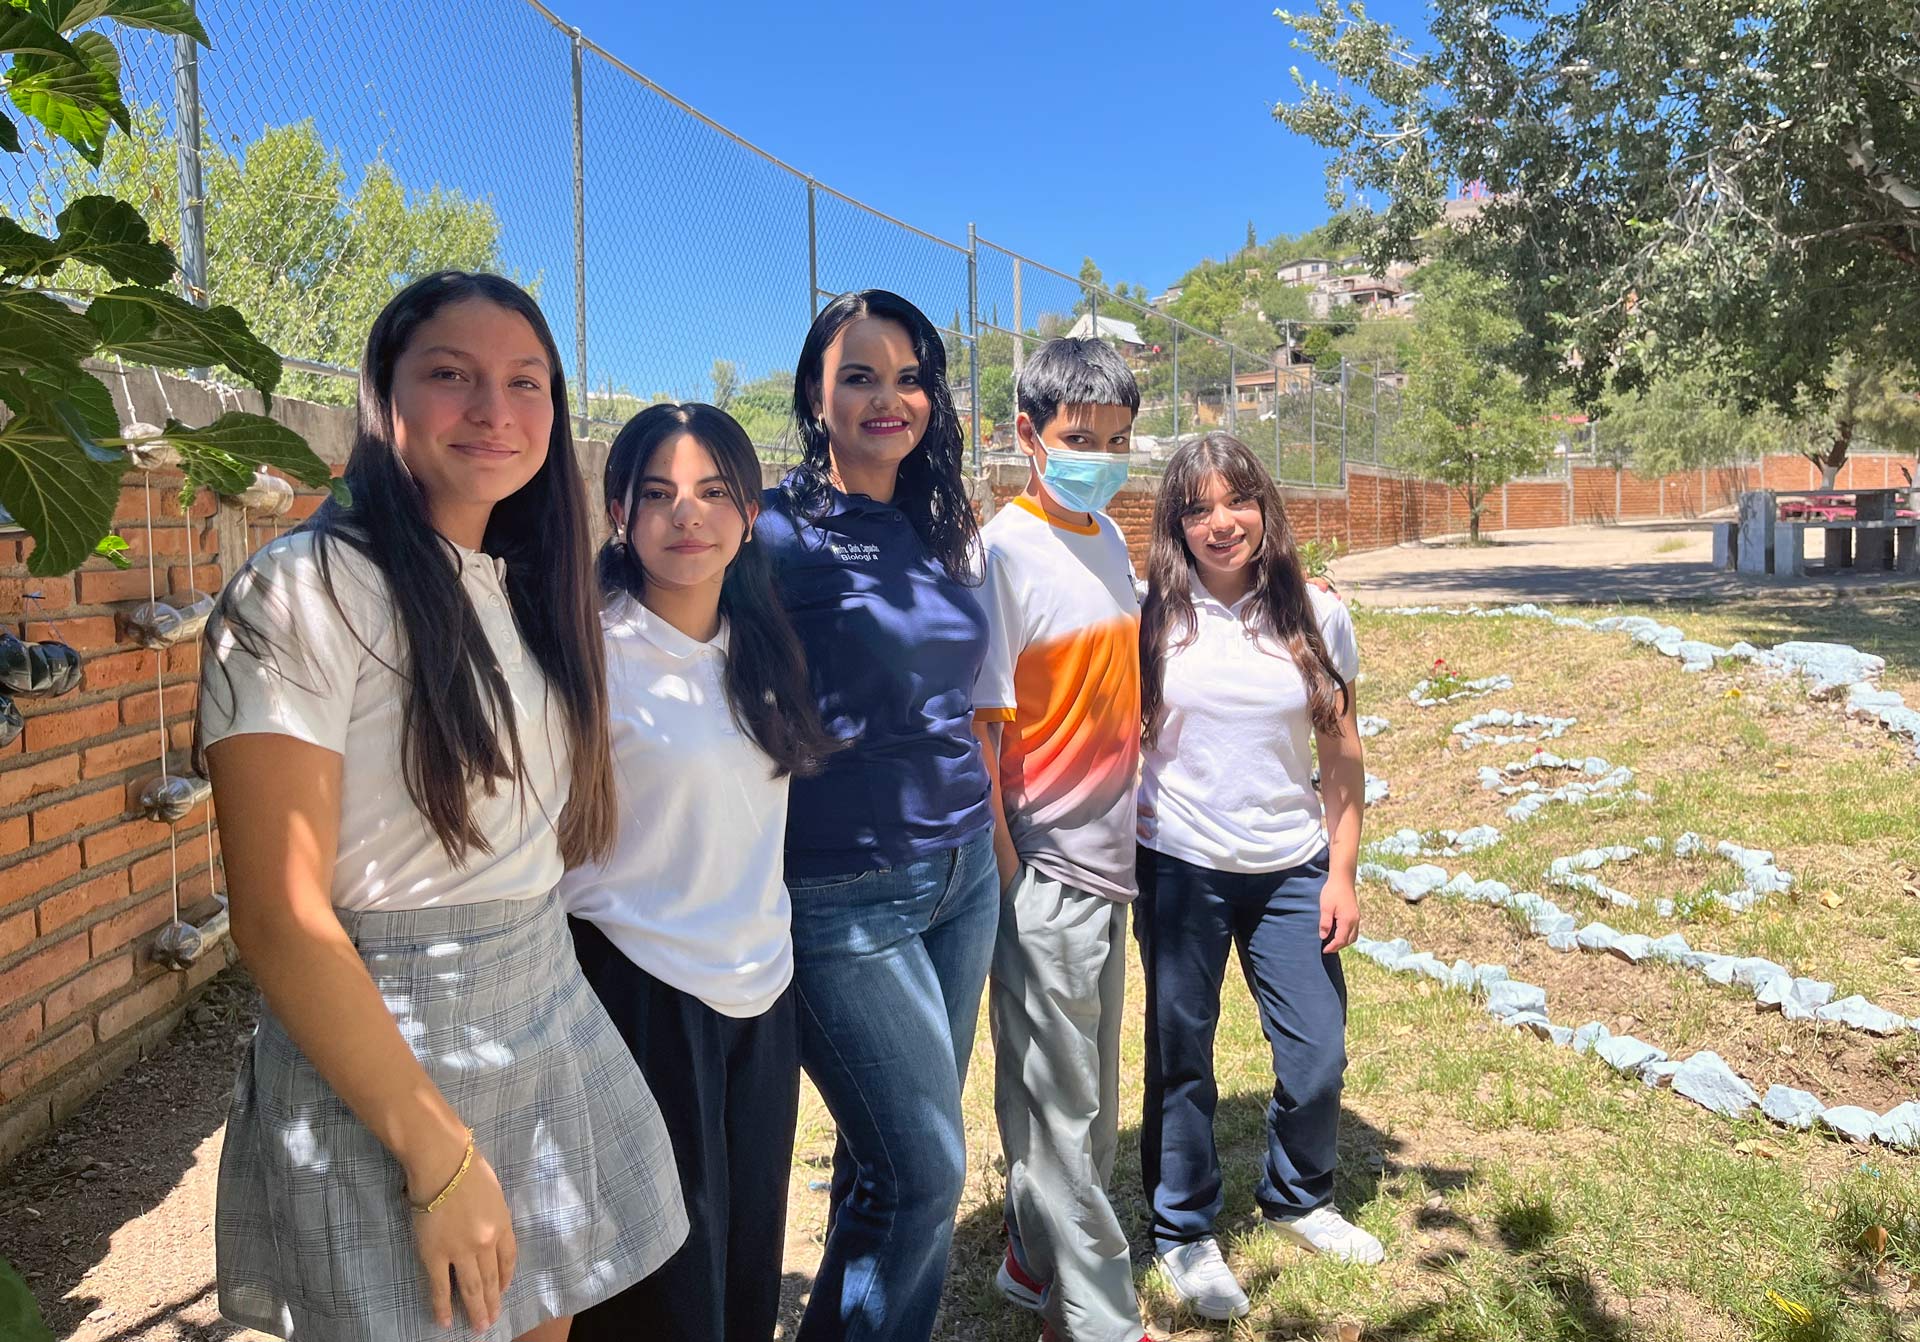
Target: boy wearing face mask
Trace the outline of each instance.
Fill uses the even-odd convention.
[[[975,687],[975,724],[993,782],[996,853],[1004,892],[988,996],[996,1060],[996,1111],[1007,1167],[1005,1214],[1009,1245],[997,1279],[1007,1299],[1043,1314],[1046,1337],[1081,1342],[1138,1342],[1144,1333],[1133,1286],[1128,1239],[1106,1196],[1118,1135],[1118,1082],[1127,907],[1136,893],[1134,789],[1140,734],[1138,607],[1126,539],[1103,510],[1126,479],[1139,388],[1117,352],[1098,339],[1051,340],[1027,361],[1018,381],[1016,433],[1031,466],[1027,487],[983,527],[988,653]]]

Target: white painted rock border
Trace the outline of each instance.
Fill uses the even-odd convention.
[[[1357,722],[1359,734],[1362,738],[1368,738],[1382,734],[1390,728],[1391,722],[1386,718],[1379,715],[1358,715]]]
[[[1746,884],[1727,891],[1709,891],[1702,902],[1717,903],[1738,914],[1746,911],[1769,894],[1791,889],[1793,876],[1776,865],[1772,851],[1751,849],[1725,840],[1710,846],[1698,835],[1687,831],[1671,845],[1674,856],[1683,858],[1710,851],[1733,863],[1741,872]],[[1667,846],[1662,837],[1650,836],[1637,845],[1624,844],[1592,849],[1553,860],[1546,873],[1548,882],[1561,888],[1584,890],[1620,907],[1638,908],[1642,902],[1634,896],[1605,884],[1591,873],[1609,864],[1627,862],[1644,853],[1662,852]],[[1661,898],[1654,900],[1654,910],[1662,917],[1674,917],[1678,909],[1673,899]]]
[[[1484,765],[1477,774],[1482,787],[1518,799],[1505,813],[1509,820],[1523,822],[1555,802],[1580,805],[1596,800],[1651,801],[1649,794],[1633,788],[1634,774],[1627,766],[1616,766],[1599,757],[1568,758],[1539,749],[1529,760],[1509,763],[1499,769]],[[1550,790],[1523,775],[1536,770],[1578,772],[1583,777]]]
[[[1493,826],[1482,825],[1459,831],[1449,830],[1421,831],[1405,828],[1367,843],[1362,850],[1363,857],[1391,856],[1408,857],[1461,856],[1495,846],[1502,840],[1502,833]]]
[[[1428,952],[1415,952],[1407,940],[1378,941],[1362,935],[1352,948],[1389,972],[1420,974],[1446,989],[1471,992],[1483,998],[1487,1014],[1516,1029],[1522,1029],[1552,1044],[1592,1056],[1654,1088],[1665,1086],[1711,1112],[1738,1119],[1755,1110],[1779,1125],[1804,1130],[1816,1127],[1848,1141],[1879,1143],[1903,1151],[1920,1150],[1920,1103],[1908,1101],[1882,1114],[1855,1105],[1826,1106],[1812,1093],[1775,1083],[1762,1097],[1712,1050],[1702,1050],[1681,1061],[1671,1060],[1664,1050],[1630,1035],[1614,1035],[1606,1024],[1594,1020],[1574,1029],[1551,1022],[1545,989],[1513,979],[1504,966],[1456,960],[1450,966]]]
[[[1920,759],[1920,710],[1906,704],[1897,692],[1877,689],[1872,683],[1884,672],[1884,659],[1843,644],[1807,641],[1786,641],[1765,652],[1741,641],[1728,648],[1688,639],[1680,629],[1642,616],[1614,616],[1591,621],[1554,612],[1533,602],[1489,608],[1469,607],[1406,606],[1385,608],[1382,613],[1393,615],[1436,615],[1450,617],[1540,619],[1561,627],[1620,633],[1682,663],[1683,671],[1704,671],[1723,659],[1745,660],[1773,674],[1798,676],[1808,682],[1809,696],[1818,699],[1844,698],[1843,711],[1849,716],[1877,723],[1887,731],[1912,743],[1916,759]]]
[[[1455,724],[1450,731],[1467,748],[1482,744],[1505,745],[1532,743],[1563,736],[1579,719],[1572,717],[1564,718],[1504,710],[1491,710]],[[1513,733],[1488,734],[1482,728],[1510,728],[1516,729]]]
[[[1460,899],[1519,911],[1533,935],[1543,937],[1555,951],[1611,954],[1632,964],[1649,961],[1680,966],[1724,986],[1738,985],[1751,991],[1761,1009],[1778,1009],[1789,1019],[1835,1024],[1887,1038],[1920,1029],[1920,1018],[1910,1019],[1857,995],[1834,1000],[1837,989],[1833,983],[1793,975],[1782,965],[1762,957],[1731,956],[1692,948],[1679,932],[1652,939],[1642,934],[1623,934],[1598,920],[1580,927],[1576,918],[1536,892],[1515,892],[1503,882],[1476,879],[1464,871],[1450,876],[1444,868],[1425,863],[1397,871],[1376,862],[1361,862],[1356,877],[1383,883],[1411,904],[1431,896]]]
[[[1409,699],[1419,707],[1435,707],[1465,699],[1483,697],[1493,693],[1513,689],[1513,683],[1510,676],[1502,674],[1496,676],[1473,679],[1463,683],[1463,688],[1443,696],[1435,696],[1431,694],[1435,681],[1422,678],[1409,693]]]

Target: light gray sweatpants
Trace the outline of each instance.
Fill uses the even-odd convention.
[[[1127,905],[1047,878],[1024,863],[1003,900],[990,980],[990,1020],[995,1050],[995,1106],[1007,1169],[1005,1214],[1016,1258],[1031,1278],[1048,1285],[1041,1312],[1066,1342],[1139,1342],[1143,1331],[1133,1282],[1129,1241],[1106,1196],[1117,1149],[1120,1057]]]

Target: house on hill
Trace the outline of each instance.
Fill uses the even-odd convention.
[[[1101,315],[1096,318],[1091,313],[1082,313],[1064,335],[1075,338],[1095,337],[1116,343],[1124,356],[1130,359],[1145,352],[1146,344],[1135,323]]]
[[[1303,287],[1317,283],[1330,273],[1332,264],[1326,258],[1300,258],[1277,269],[1274,276],[1280,283]]]

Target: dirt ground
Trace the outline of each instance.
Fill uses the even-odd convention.
[[[1711,524],[1701,520],[1482,533],[1485,544],[1471,547],[1458,537],[1348,555],[1334,562],[1333,574],[1341,589],[1372,606],[1527,602],[1611,603],[1677,600],[1762,594],[1769,591],[1854,591],[1878,589],[1903,581],[1887,575],[1845,573],[1831,580],[1818,575],[1792,581],[1719,572],[1712,568]],[[1817,553],[1817,543],[1809,540],[1808,553]]]

